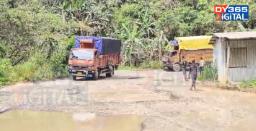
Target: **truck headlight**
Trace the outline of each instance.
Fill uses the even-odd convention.
[[[166,57],[162,57],[162,61],[165,62],[169,61],[168,60],[168,58]]]

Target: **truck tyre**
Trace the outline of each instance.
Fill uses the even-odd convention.
[[[112,77],[114,74],[114,67],[113,66],[109,66],[109,71],[110,72],[106,73],[106,77]]]
[[[117,70],[119,66],[117,65],[115,65],[115,70]]]
[[[93,75],[93,80],[97,80],[99,77],[99,71],[97,69]]]
[[[76,76],[72,76],[73,80],[76,80]]]
[[[178,64],[174,64],[173,67],[173,71],[177,72],[181,71],[181,66]]]

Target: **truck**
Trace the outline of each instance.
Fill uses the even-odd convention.
[[[192,36],[190,37],[176,37],[174,41],[173,41],[171,45],[173,50],[165,54],[162,59],[163,65],[164,70],[171,70],[176,72],[181,71],[181,62],[184,56],[184,60],[188,62],[188,68],[191,63],[194,59],[198,65],[201,58],[208,64],[212,63],[213,59],[213,46],[211,43],[211,36]]]
[[[79,77],[88,78],[88,77],[92,78],[96,81],[98,79],[100,75],[104,75],[107,77],[112,77],[114,74],[115,69],[117,69],[119,64],[121,63],[121,58],[120,54],[121,50],[121,40],[116,39],[112,38],[101,37],[87,36],[75,36],[75,44],[74,48],[72,48],[69,55],[68,66],[68,70],[73,79],[74,80],[75,80]]]

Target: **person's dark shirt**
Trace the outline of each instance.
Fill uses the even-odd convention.
[[[181,62],[182,68],[184,68],[184,70],[187,66],[187,61],[183,60]]]
[[[197,76],[197,68],[198,68],[196,63],[192,63],[190,67],[190,71],[191,75],[196,76]]]

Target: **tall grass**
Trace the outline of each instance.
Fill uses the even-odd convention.
[[[216,67],[214,67],[210,65],[207,66],[206,65],[202,73],[202,75],[201,73],[198,79],[203,81],[207,80],[208,81],[216,81],[217,79],[217,71]]]
[[[0,86],[3,85],[7,84],[9,80],[9,71],[12,71],[12,68],[10,60],[6,59],[1,59],[0,62]]]
[[[245,88],[256,88],[256,80],[250,80],[248,81],[243,81],[240,85],[240,87]]]

